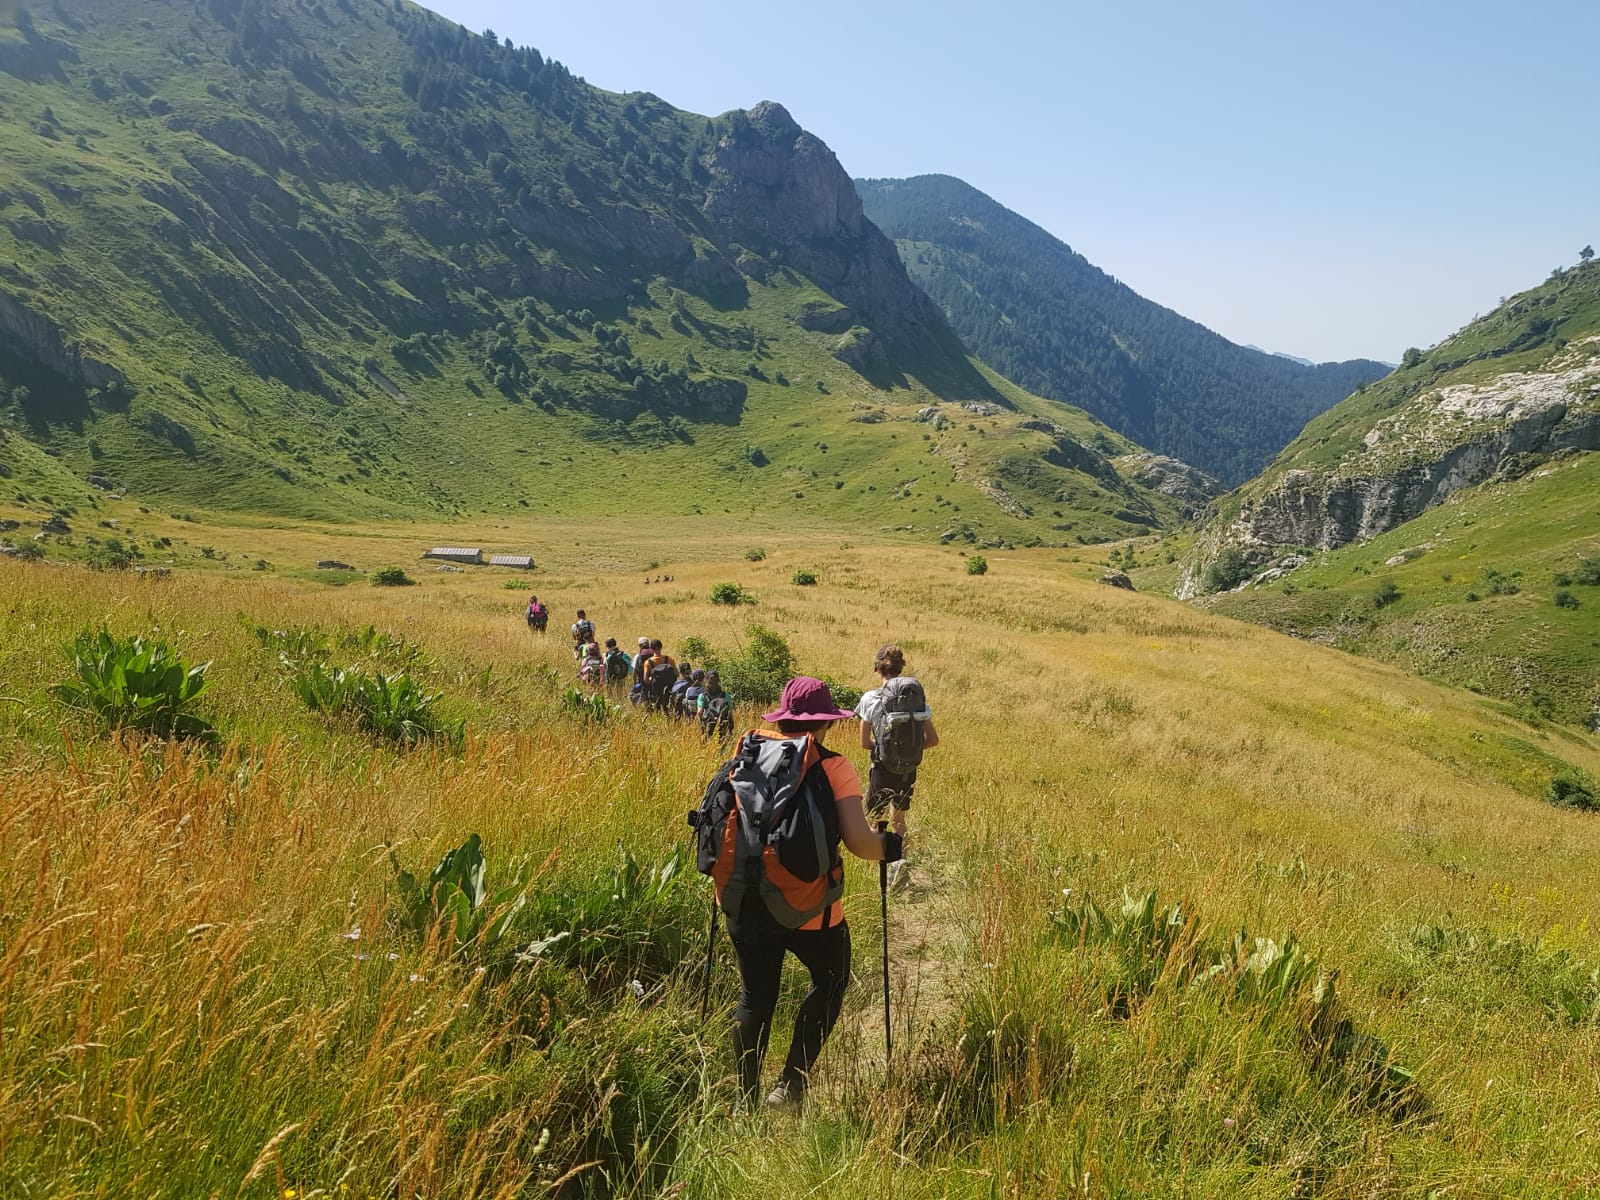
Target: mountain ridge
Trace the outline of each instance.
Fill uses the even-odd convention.
[[[1097,540],[1147,531],[1174,519],[1171,500],[1120,477],[1108,460],[1138,449],[1080,411],[1028,396],[981,370],[873,224],[833,153],[773,102],[711,118],[678,111],[648,93],[603,93],[535,49],[464,29],[413,5],[361,0],[306,6],[282,0],[99,0],[62,5],[5,29],[0,101],[8,115],[0,190],[0,398],[14,432],[0,452],[26,508],[60,493],[93,500],[88,473],[150,500],[345,520],[529,506],[553,511],[778,506],[962,541]]]
[[[1303,367],[1285,357],[1236,345],[1202,325],[1139,295],[1046,231],[961,180],[943,174],[903,179],[856,179],[869,215],[894,239],[911,273],[945,310],[956,330],[977,353],[1028,390],[1085,408],[1156,453],[1172,455],[1236,485],[1249,477],[1298,432],[1306,420],[1389,368],[1368,359]]]

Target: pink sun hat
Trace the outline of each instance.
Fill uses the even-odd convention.
[[[819,679],[801,676],[791,679],[785,686],[781,696],[779,709],[773,712],[762,714],[762,719],[769,722],[790,721],[830,721],[854,718],[855,713],[837,708],[827,684]]]

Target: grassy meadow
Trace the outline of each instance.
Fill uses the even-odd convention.
[[[965,550],[861,540],[838,528],[669,518],[486,525],[475,533],[536,557],[536,573],[419,568],[422,544],[466,540],[460,529],[192,526],[214,553],[166,578],[0,558],[0,1194],[7,1197],[1036,1196],[1576,1196],[1600,1194],[1600,904],[1592,885],[1600,817],[1549,804],[1551,780],[1600,775],[1600,740],[1499,712],[1480,697],[1180,604],[1087,582],[1092,566],[1065,550],[987,551],[988,574],[967,575]],[[929,691],[941,727],[912,811],[913,886],[891,901],[896,1054],[882,1056],[875,869],[853,862],[848,897],[857,977],[804,1117],[734,1116],[725,1020],[737,990],[728,946],[720,941],[710,1022],[698,1016],[708,887],[679,863],[687,811],[719,757],[694,731],[632,713],[579,716],[562,696],[576,682],[564,630],[578,606],[626,645],[643,633],[734,652],[755,622],[785,639],[799,668],[866,687],[875,646],[896,639]],[[217,736],[170,743],[102,732],[48,691],[71,673],[66,643],[101,626],[164,638],[212,681],[194,707]],[[466,731],[460,745],[394,743],[302,705],[280,660],[313,631],[335,664],[413,676]],[[395,864],[420,877],[472,833],[482,834],[493,922],[458,942],[459,922],[413,919]],[[416,587],[330,586],[301,566],[323,557],[408,568]],[[767,1076],[775,1072],[803,979],[792,963]],[[552,631],[531,636],[520,617],[529,590],[552,605]],[[710,586],[730,580],[756,604],[712,606]],[[865,766],[848,727],[834,741]]]

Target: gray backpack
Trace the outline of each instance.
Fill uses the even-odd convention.
[[[909,774],[917,769],[922,759],[924,738],[923,721],[919,716],[926,713],[927,705],[924,691],[919,681],[912,677],[900,676],[885,681],[880,690],[880,706],[873,723],[874,746],[872,760],[895,774]]]

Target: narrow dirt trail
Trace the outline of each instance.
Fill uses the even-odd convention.
[[[968,934],[958,911],[963,887],[955,865],[931,848],[910,863],[910,884],[889,895],[890,992],[894,1066],[898,1068],[916,1054],[924,1039],[954,1012],[959,1001]],[[844,1012],[822,1061],[821,1093],[838,1098],[855,1085],[876,1086],[885,1072],[880,909],[875,867],[855,863],[859,870],[872,872],[872,888],[859,891],[849,913],[853,947],[853,979]]]

